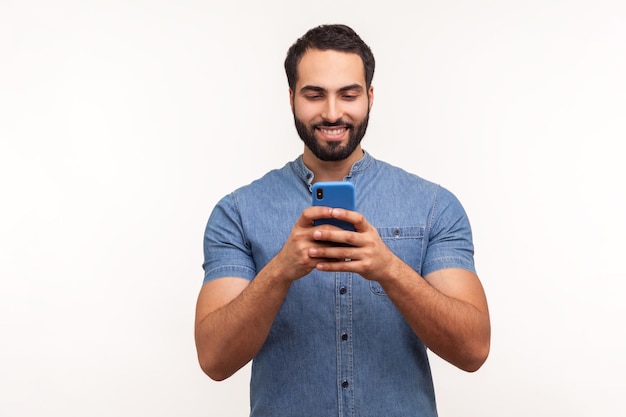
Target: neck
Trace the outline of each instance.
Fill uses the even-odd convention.
[[[353,165],[363,157],[363,150],[359,145],[348,158],[338,161],[324,161],[317,158],[309,149],[305,147],[303,155],[303,162],[314,174],[314,182],[329,181],[342,181],[350,172]]]

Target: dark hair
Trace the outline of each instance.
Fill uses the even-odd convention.
[[[330,50],[334,50],[344,52],[356,53],[360,56],[363,63],[366,83],[366,88],[369,89],[373,78],[375,66],[375,60],[372,52],[368,45],[362,40],[356,32],[346,25],[336,24],[331,25],[321,25],[309,30],[289,48],[284,64],[288,82],[290,89],[294,90],[298,79],[297,66],[303,56],[309,49]]]

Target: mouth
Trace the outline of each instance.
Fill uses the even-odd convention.
[[[334,140],[339,140],[343,139],[345,135],[349,132],[349,128],[347,126],[331,127],[321,126],[317,126],[316,130],[321,133],[323,137],[327,140],[336,141]]]

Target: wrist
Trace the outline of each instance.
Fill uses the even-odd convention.
[[[403,261],[399,258],[393,254],[388,261],[384,263],[384,266],[376,280],[378,282],[386,289],[385,287],[392,286],[401,279],[411,273],[415,273],[415,271]]]

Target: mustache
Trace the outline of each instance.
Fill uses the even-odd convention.
[[[323,121],[312,125],[313,128],[324,127],[335,127],[344,126],[348,128],[350,128],[354,127],[352,123],[347,123],[341,119],[336,120],[338,121],[333,122]]]

